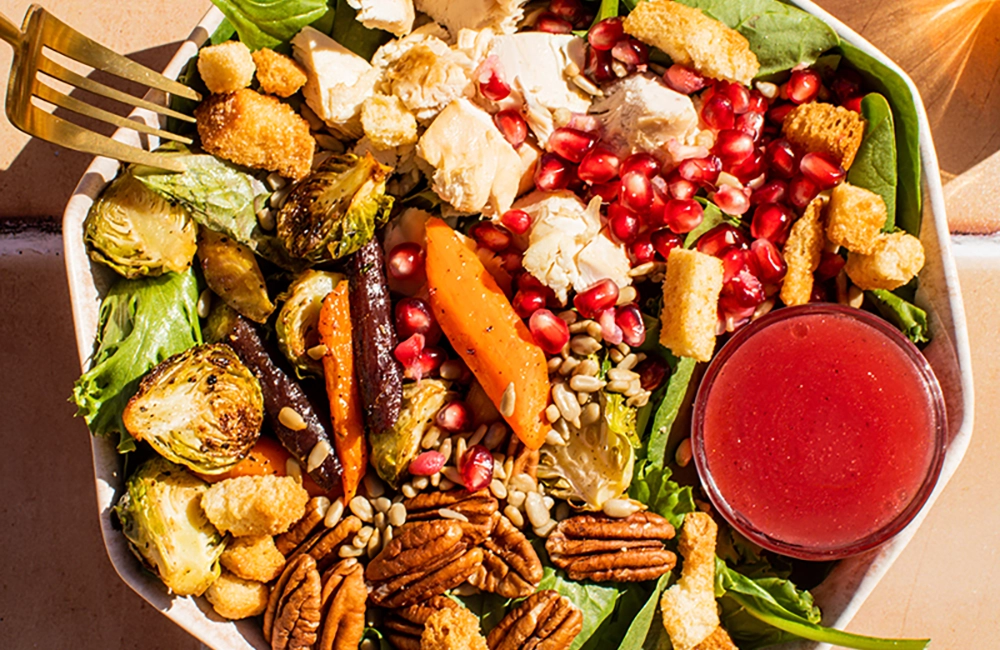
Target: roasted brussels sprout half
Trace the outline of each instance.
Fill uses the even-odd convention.
[[[362,158],[352,154],[331,156],[293,189],[276,217],[277,235],[290,255],[313,263],[341,258],[358,250],[374,236],[375,229],[387,221],[394,199],[385,194],[385,184],[391,168],[380,164],[369,154]]]
[[[224,538],[208,520],[201,506],[201,498],[210,485],[183,468],[162,458],[154,458],[141,465],[126,482],[125,491],[114,509],[133,552],[176,595],[202,595],[220,574],[219,559],[225,548]]]
[[[201,227],[198,238],[198,256],[205,281],[209,288],[240,314],[256,322],[265,322],[275,308],[268,296],[265,280],[252,249],[227,236]]]
[[[224,344],[211,344],[194,347],[157,365],[140,383],[138,392],[129,401],[123,413],[124,426],[135,439],[147,441],[161,456],[204,474],[219,474],[237,464],[251,449],[259,436],[263,415],[263,398],[259,382],[231,348]]]
[[[415,383],[409,383],[403,387],[402,408],[394,426],[385,433],[369,432],[371,448],[371,463],[376,469],[380,477],[394,487],[398,487],[407,472],[410,463],[420,452],[420,442],[435,415],[449,399],[449,383],[439,380],[425,379]]]
[[[160,275],[167,272],[182,272],[190,266],[196,250],[196,225],[185,208],[171,203],[147,188],[128,172],[113,181],[92,206],[84,222],[84,237],[92,259],[108,266],[126,278]]]
[[[341,274],[315,270],[307,270],[298,276],[285,292],[278,297],[279,301],[284,300],[275,325],[278,344],[281,350],[293,366],[300,379],[305,375],[324,376],[321,362],[310,357],[307,352],[319,343],[317,324],[323,300],[345,276]]]

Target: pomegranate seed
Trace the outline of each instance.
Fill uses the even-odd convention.
[[[830,84],[830,89],[837,98],[842,102],[859,95],[863,94],[862,89],[863,80],[859,73],[849,68],[838,69],[835,77]]]
[[[717,135],[714,152],[721,160],[724,165],[737,165],[748,159],[755,151],[754,137],[742,131],[733,129],[721,130]]]
[[[638,171],[630,171],[621,175],[621,182],[620,199],[623,205],[635,211],[640,212],[648,210],[653,200],[653,189],[650,179]]]
[[[418,455],[410,464],[408,469],[410,473],[415,476],[432,476],[441,470],[445,465],[447,460],[443,454],[437,451],[429,450]]]
[[[815,282],[813,286],[813,290],[810,298],[810,302],[829,302],[830,293],[828,288],[825,283],[819,282]]]
[[[773,123],[779,126],[783,124],[785,118],[790,111],[795,108],[795,105],[790,103],[773,104],[766,114],[767,118]]]
[[[715,156],[710,156],[706,158],[693,158],[682,161],[676,170],[682,178],[691,182],[706,185],[714,185],[717,181],[722,168],[721,160]]]
[[[539,291],[543,293],[547,302],[555,302],[555,295],[551,288],[545,285],[531,274],[524,272],[518,275],[517,282],[517,288],[522,291],[535,290]]]
[[[668,185],[665,180],[660,176],[653,176],[650,182],[653,190],[653,197],[649,208],[646,214],[648,224],[654,228],[662,227],[665,223],[665,212],[666,204],[671,198]]]
[[[623,332],[616,322],[616,310],[612,307],[603,310],[595,317],[601,327],[603,341],[610,345],[617,345],[623,342]]]
[[[512,239],[510,233],[504,228],[489,221],[481,221],[472,226],[470,230],[470,234],[476,241],[479,246],[486,248],[495,252],[499,252],[504,250],[510,246]]]
[[[651,242],[651,238],[650,233],[646,232],[639,235],[628,247],[629,252],[636,265],[652,261],[655,259],[656,252]]]
[[[756,205],[764,203],[780,203],[786,201],[788,190],[788,183],[783,180],[777,179],[769,182],[762,186],[752,193],[750,199],[751,205]]]
[[[609,47],[607,51],[598,49],[593,47],[588,48],[585,70],[586,75],[592,80],[598,84],[616,80],[617,76],[614,71],[612,66],[613,60]]]
[[[494,460],[492,454],[482,445],[474,445],[467,450],[459,460],[458,467],[463,486],[469,491],[473,492],[484,489],[489,486],[493,479]]]
[[[515,234],[519,235],[523,235],[530,229],[532,221],[531,217],[527,212],[517,209],[512,209],[504,213],[501,218],[501,223],[509,230]]]
[[[763,115],[765,114],[768,108],[768,101],[757,89],[750,91],[750,100],[747,108],[747,112],[756,113]]]
[[[773,285],[778,283],[784,278],[787,267],[776,246],[771,242],[765,239],[757,239],[750,245],[750,254],[747,259],[748,265],[754,274],[760,278],[762,282]]]
[[[681,177],[678,170],[674,170],[668,175],[667,180],[669,191],[672,197],[678,199],[685,200],[693,198],[699,188],[695,183]]]
[[[425,346],[425,338],[423,334],[416,333],[397,345],[393,352],[394,356],[402,365],[404,369],[404,376],[418,380],[423,376],[418,362]]]
[[[700,225],[704,216],[704,211],[700,203],[692,199],[684,200],[672,199],[667,202],[664,212],[664,224],[675,233],[687,233]]]
[[[423,275],[425,260],[424,251],[420,245],[412,242],[404,242],[396,246],[390,251],[387,262],[387,268],[389,275],[398,280],[407,280],[416,279]]]
[[[798,157],[790,142],[784,138],[780,138],[767,144],[765,151],[765,161],[769,168],[776,174],[784,178],[789,178],[798,172],[799,164]]]
[[[528,126],[526,121],[521,113],[519,109],[509,109],[498,112],[494,117],[494,122],[505,138],[512,146],[517,147],[525,141],[528,131]]]
[[[744,214],[750,208],[749,198],[747,194],[741,189],[732,185],[721,185],[718,189],[712,196],[713,202],[726,214],[737,216]]]
[[[551,151],[565,159],[575,163],[581,162],[587,152],[591,150],[597,141],[596,135],[564,127],[555,130],[551,135],[548,141],[548,147]]]
[[[632,347],[636,347],[640,346],[645,342],[646,334],[645,325],[640,310],[636,304],[630,303],[617,308],[615,316],[615,322],[622,332],[623,338],[623,342]]]
[[[677,92],[686,95],[690,95],[705,88],[708,82],[707,79],[690,68],[678,64],[674,64],[664,71],[663,77],[664,81],[668,87]]]
[[[759,178],[766,172],[766,167],[763,149],[756,148],[752,154],[744,161],[737,165],[729,167],[727,172],[737,177],[740,182],[747,185]]]
[[[643,43],[635,39],[627,38],[620,41],[614,45],[611,51],[613,58],[623,63],[630,68],[647,64],[649,59],[649,52],[647,46]]]
[[[516,293],[512,301],[512,306],[520,318],[525,319],[530,318],[534,312],[545,307],[547,300],[546,292],[533,288],[523,288]]]
[[[750,229],[751,234],[754,238],[767,240],[775,244],[783,244],[786,240],[795,217],[791,210],[784,205],[775,203],[763,203],[758,206],[754,213]]]
[[[611,232],[617,240],[627,244],[633,242],[638,235],[640,226],[638,216],[631,210],[622,205],[618,202],[612,202],[608,208],[608,224]]]
[[[538,18],[535,24],[536,29],[541,32],[560,34],[570,34],[573,30],[573,24],[570,22],[550,12],[543,12]]]
[[[755,142],[759,141],[764,129],[765,119],[763,113],[753,112],[747,112],[738,116],[735,121],[735,128],[740,131],[749,135]]]
[[[800,209],[805,208],[818,194],[820,190],[818,186],[812,181],[802,175],[798,175],[790,180],[788,186],[788,198],[792,205]]]
[[[578,176],[583,181],[596,184],[605,183],[619,175],[619,157],[605,147],[597,146],[588,151],[581,160],[578,170]]]
[[[521,269],[522,269],[523,256],[521,252],[516,250],[509,250],[500,253],[503,268],[509,273],[512,273]]]
[[[418,379],[421,377],[429,377],[437,375],[442,365],[448,358],[446,352],[442,349],[438,347],[427,347],[422,352],[417,362],[417,366],[414,372],[414,379]]]
[[[668,229],[664,228],[652,232],[650,235],[650,240],[657,253],[665,260],[669,259],[669,255],[672,250],[683,246],[683,239],[677,234]]]
[[[439,341],[442,335],[442,331],[434,318],[427,302],[420,298],[412,297],[407,297],[397,303],[394,310],[396,330],[399,340],[407,340],[415,334],[423,335],[426,343],[433,345]]]
[[[620,41],[625,37],[623,23],[621,17],[612,17],[603,20],[592,27],[589,31],[587,37],[588,42],[593,49],[599,51],[606,51],[610,50]]]
[[[735,122],[735,113],[731,102],[727,96],[717,93],[707,100],[702,107],[701,112],[701,118],[709,128],[716,130],[733,129]]]
[[[862,105],[863,96],[860,95],[843,101],[843,107],[860,114],[862,111],[861,103]]]
[[[642,388],[647,391],[653,392],[662,386],[666,379],[668,372],[668,367],[665,361],[659,356],[649,356],[632,370],[639,375]]]
[[[608,203],[615,201],[618,197],[620,192],[621,186],[620,180],[616,179],[608,182],[591,185],[590,192],[592,196],[600,196],[603,202]]]
[[[720,251],[716,256],[723,262],[724,274],[724,283],[728,282],[747,266],[747,252],[739,246],[734,245],[726,248]]]
[[[720,308],[729,313],[755,308],[767,298],[760,280],[745,267],[724,283],[720,299]]]
[[[569,332],[567,323],[547,309],[539,309],[532,314],[529,321],[529,329],[535,342],[548,354],[557,354],[569,343]]]
[[[486,81],[481,81],[479,85],[479,91],[485,98],[495,102],[498,102],[506,98],[510,95],[511,89],[509,85],[499,76],[498,72],[494,69],[489,76]]]
[[[551,153],[546,153],[541,156],[534,173],[534,181],[537,188],[544,191],[553,191],[563,189],[567,187],[575,175],[572,165],[555,154]]]
[[[597,282],[582,292],[576,294],[573,303],[577,310],[586,318],[594,318],[603,310],[613,307],[618,299],[619,292],[617,284],[612,280],[607,278]]]
[[[713,228],[700,237],[697,242],[697,250],[708,255],[716,256],[720,251],[732,246],[737,246],[745,250],[749,248],[746,239],[742,232],[730,224],[724,223]]]
[[[812,152],[805,155],[800,162],[799,168],[803,175],[816,184],[821,191],[832,188],[845,179],[846,172],[836,159],[832,155],[825,152]]]
[[[435,418],[435,423],[442,429],[450,433],[455,433],[470,430],[473,424],[473,415],[471,410],[465,402],[461,401],[452,401],[440,409]]]
[[[845,265],[845,259],[840,255],[836,253],[823,251],[821,254],[820,262],[815,272],[816,277],[821,280],[828,280],[837,276]]]
[[[580,21],[584,13],[584,8],[580,0],[552,0],[549,4],[549,11],[557,16],[575,24]]]
[[[796,70],[792,72],[783,93],[789,100],[796,104],[801,104],[813,101],[819,93],[822,83],[820,77],[814,70],[808,69]]]
[[[651,178],[660,172],[660,163],[651,155],[647,153],[636,153],[629,156],[622,162],[620,171],[623,176],[626,173],[634,171],[640,173],[648,178]]]
[[[737,83],[724,81],[718,82],[716,90],[730,100],[733,112],[737,115],[745,113],[749,110],[751,97],[749,89]]]

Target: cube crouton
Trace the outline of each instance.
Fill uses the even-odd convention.
[[[249,86],[253,78],[255,67],[254,59],[248,47],[240,41],[226,41],[226,42],[204,48],[199,52],[197,63],[199,74],[211,93],[229,93]]]
[[[488,650],[487,642],[480,632],[480,625],[478,617],[465,607],[437,609],[426,621],[420,640],[420,649],[425,650]]]
[[[822,197],[817,197],[806,207],[802,216],[793,225],[783,251],[787,269],[780,293],[781,300],[788,306],[804,304],[810,302],[813,286],[813,273],[818,268],[825,241],[823,223],[823,210],[826,200]]]
[[[212,96],[200,104],[195,110],[198,132],[204,149],[210,153],[240,165],[274,171],[288,178],[299,179],[308,174],[311,168],[315,142],[310,134],[308,123],[289,106],[272,97],[261,95],[250,89],[242,89],[235,92]]]
[[[706,639],[696,646],[695,650],[738,650],[738,648],[734,643],[724,628],[720,625]]]
[[[226,547],[220,558],[223,567],[238,577],[247,580],[252,580],[266,583],[278,577],[285,566],[285,558],[276,546],[273,538],[268,535],[260,536],[240,537],[234,538]]]
[[[783,122],[783,133],[788,140],[809,152],[824,152],[834,156],[845,170],[850,168],[863,139],[866,121],[857,113],[845,108],[826,103],[810,102],[799,106],[790,111]]]
[[[706,15],[699,9],[686,6],[671,0],[650,0],[638,3],[624,21],[624,28],[627,33],[649,45],[659,48],[671,57],[674,62],[694,69],[705,76],[749,85],[759,70],[759,61],[750,48],[748,40],[740,33],[717,20]]]
[[[260,582],[244,580],[227,572],[223,571],[207,590],[205,596],[212,605],[217,614],[227,619],[238,620],[262,614],[265,610],[268,602],[269,590],[267,586]]]
[[[669,256],[663,288],[664,296],[661,319],[660,343],[672,351],[675,355],[691,357],[699,361],[710,361],[715,347],[718,318],[717,313],[719,295],[723,286],[724,268],[721,260],[694,250],[674,249]]]
[[[852,252],[869,254],[875,250],[876,242],[887,219],[887,208],[881,196],[866,189],[844,182],[834,188],[831,193],[829,205],[827,209],[827,237],[830,242],[843,247]]]
[[[286,476],[264,475],[260,476],[243,476],[224,480],[211,486],[202,496],[201,505],[209,521],[222,533],[230,533],[235,537],[273,535],[285,532],[294,523],[303,517],[309,496],[297,478]]]
[[[663,623],[675,650],[693,650],[708,639],[720,625],[714,589],[715,559],[715,548],[718,527],[711,516],[704,512],[686,514],[679,538],[679,551],[684,558],[680,579],[662,594],[660,602]]]
[[[902,231],[880,235],[871,254],[850,253],[847,258],[845,270],[849,278],[859,287],[865,290],[878,289],[893,290],[909,282],[923,267],[925,260],[924,249],[919,239]]]
[[[361,109],[361,122],[365,133],[377,149],[387,149],[417,142],[417,123],[415,118],[406,108],[402,101],[396,95],[386,95],[377,93],[363,102]]]
[[[307,82],[307,74],[303,67],[293,59],[267,48],[263,48],[252,53],[253,61],[256,65],[256,73],[262,92],[286,98],[296,93]]]

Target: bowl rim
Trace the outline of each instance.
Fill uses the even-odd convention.
[[[961,394],[960,421],[950,439],[936,486],[916,516],[895,538],[869,553],[842,561],[812,593],[823,606],[823,624],[843,629],[855,615],[915,533],[959,465],[969,446],[973,427],[974,401],[971,355],[957,271],[952,254],[939,167],[924,103],[913,81],[898,65],[849,27],[810,0],[788,0],[792,4],[824,20],[843,38],[902,77],[914,100],[919,126],[922,183],[925,195],[924,223],[930,222],[937,241],[951,327],[946,330],[958,373],[956,379]],[[125,549],[124,541],[102,510],[102,504],[113,501],[117,488],[112,482],[121,483],[115,455],[102,440],[90,436],[100,523],[106,550],[116,572],[137,594],[203,643],[214,648],[267,648],[257,625],[253,621],[223,622],[203,603],[191,597],[170,597],[156,580],[138,567],[138,562]],[[68,203],[63,218],[63,248],[81,371],[88,367],[93,348],[96,306],[101,298],[82,239],[82,220],[101,189],[118,173],[118,161],[96,156],[83,174]],[[225,18],[213,4],[177,51],[163,73],[174,78]],[[156,141],[121,128],[112,137],[133,144],[154,145]],[[154,126],[160,122],[157,115],[138,108],[129,115]],[[833,650],[831,645],[800,642],[795,647],[817,650]],[[158,91],[151,91],[146,97],[161,104],[166,98]]]

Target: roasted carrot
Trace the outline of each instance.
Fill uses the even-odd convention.
[[[426,268],[431,306],[438,323],[454,348],[471,370],[492,402],[502,413],[501,402],[506,391],[513,402],[512,414],[506,420],[520,440],[530,449],[539,449],[550,427],[542,414],[549,402],[550,387],[545,356],[497,283],[474,252],[465,245],[459,235],[441,219],[433,218],[426,223],[427,243]]]
[[[318,327],[321,342],[327,349],[322,359],[326,389],[330,404],[334,433],[334,445],[343,469],[344,504],[354,496],[366,470],[367,462],[367,445],[358,387],[355,379],[348,280],[343,280],[324,299],[320,313]]]

